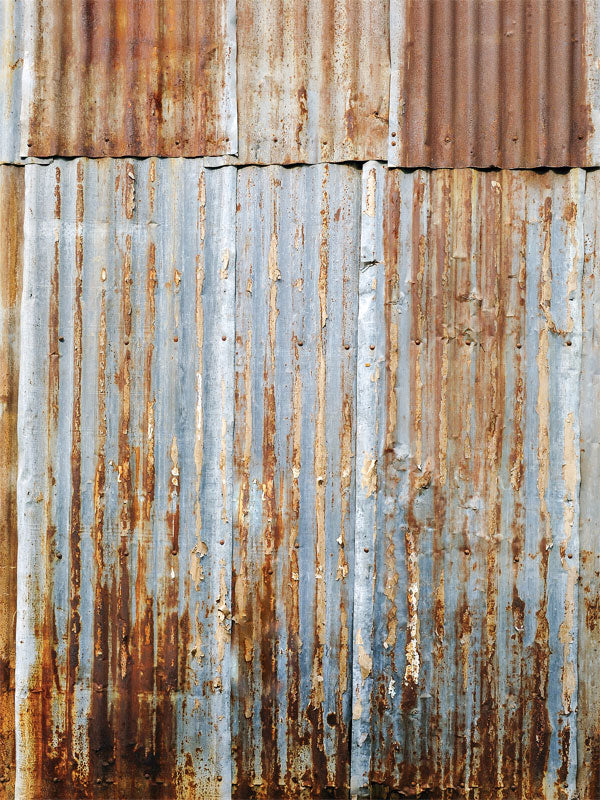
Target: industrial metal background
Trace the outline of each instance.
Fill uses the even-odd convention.
[[[578,780],[582,798],[597,794],[596,637],[595,520],[590,507],[580,523],[580,482],[594,498],[596,431],[583,409],[596,407],[593,312],[597,181],[596,174],[388,170],[381,165],[205,169],[199,161],[153,160],[62,161],[25,167],[24,260],[19,407],[19,583],[17,621],[17,796],[319,796],[367,793],[379,784],[407,793],[455,791],[512,797],[574,797]],[[582,700],[578,705],[578,660],[584,666]],[[579,537],[589,550],[579,573]],[[580,456],[580,424],[591,442]]]
[[[600,50],[597,0],[198,0],[0,0],[0,472],[0,799],[235,798],[413,797],[515,800],[600,800],[600,560],[597,512],[600,475],[600,314],[596,286],[600,186],[598,127]]]

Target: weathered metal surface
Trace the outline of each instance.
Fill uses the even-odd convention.
[[[22,153],[33,156],[214,156],[237,152],[235,0],[44,0],[22,0],[25,11]]]
[[[19,161],[20,137],[21,88],[23,64],[23,9],[22,0],[1,0],[0,5],[0,163],[14,163]]]
[[[232,725],[235,797],[347,797],[349,783],[354,502],[355,344],[358,292],[360,172],[356,167],[326,165],[301,168],[247,168],[239,172],[236,301],[236,412],[234,470],[234,567]]]
[[[16,471],[17,467],[17,397],[19,354],[19,308],[22,268],[23,171],[15,167],[1,166],[0,171],[0,456],[0,800],[11,800],[14,796],[15,720],[14,707],[16,582],[17,549]]]
[[[393,166],[482,167],[592,166],[599,163],[600,152],[598,59],[600,54],[597,0],[391,0],[391,79],[389,161]]]
[[[82,797],[228,797],[230,784],[230,586],[231,574],[236,174],[234,169],[204,172],[200,162],[179,160],[59,161],[49,167],[26,166],[21,370],[19,392],[19,526],[16,684],[17,702],[16,795],[21,798]]]
[[[581,370],[583,241],[585,173],[576,169],[567,174],[454,171],[404,173],[368,163],[364,173],[363,236],[358,335],[355,571],[352,757],[352,791],[359,796],[378,786],[408,795],[526,798],[574,798],[577,762],[576,750],[579,502],[579,378]]]
[[[389,0],[278,0],[272,3],[261,0],[237,0],[239,163],[276,164],[377,159],[385,158],[387,147],[389,90]]]
[[[25,178],[24,264],[19,391],[18,588],[16,667],[16,797],[305,797],[390,794],[557,800],[595,800],[600,792],[598,638],[596,274],[599,180],[594,172],[392,171],[380,164],[205,169],[199,160],[82,160],[0,169],[5,270],[19,263],[19,216]],[[11,627],[14,611],[14,434],[18,273],[2,300],[5,365],[3,544],[0,698],[2,718],[0,796],[11,796]]]

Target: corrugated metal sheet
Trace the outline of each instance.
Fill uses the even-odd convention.
[[[21,376],[19,390],[19,527],[16,691],[17,695],[17,797],[230,797],[230,669],[235,253],[235,169],[204,172],[199,161],[75,161],[26,167]]]
[[[389,164],[410,167],[501,166],[505,167],[570,166],[592,166],[599,163],[598,116],[600,111],[598,69],[600,50],[597,0],[408,0],[391,0],[391,79]]]
[[[0,385],[0,520],[0,798],[214,798],[415,797],[520,800],[597,800],[600,796],[600,610],[597,486],[600,479],[597,261],[600,171],[479,171],[460,167],[600,166],[600,0],[0,0],[0,161],[27,166],[0,166]]]
[[[382,785],[403,795],[506,797],[574,798],[577,764],[579,472],[579,381],[582,359],[582,292],[585,172],[574,170],[567,174],[452,171],[402,173],[371,164],[365,167],[358,343],[358,405],[352,790],[367,797],[369,785]],[[596,674],[587,653],[582,681]]]
[[[21,88],[23,64],[23,9],[21,0],[4,0],[0,5],[0,163],[19,163],[20,139]]]
[[[592,166],[600,163],[597,128],[600,120],[600,37],[598,0],[380,0],[280,0],[276,4],[253,0],[212,0],[202,3],[170,0],[4,0],[3,65],[5,80],[0,103],[7,124],[5,160],[17,160],[21,71],[23,84],[21,156],[209,156],[240,164],[291,164],[388,158],[393,166],[482,167]]]
[[[354,503],[354,472],[356,329],[360,219],[360,170],[336,165],[301,168],[248,168],[239,172],[236,316],[236,409],[234,475],[234,594],[232,726],[235,798],[347,796],[349,781]]]
[[[22,153],[34,156],[213,156],[237,152],[235,0],[28,0],[23,0],[25,8]]]
[[[385,159],[388,130],[389,80],[389,0],[279,0],[267,3],[262,0],[238,0],[238,69],[239,155],[241,163],[284,163]]]
[[[28,797],[68,796],[92,791],[107,796],[229,796],[233,784],[236,797],[298,791],[308,795],[348,785],[354,488],[353,452],[360,169],[343,166],[239,171],[237,238],[235,242],[236,170],[203,171],[198,162],[154,161],[137,163],[81,160],[27,168],[22,373],[20,389],[20,521],[17,686],[17,791]],[[233,653],[229,659],[230,581],[235,580]],[[235,387],[237,431],[234,449],[234,325],[236,329]]]
[[[205,170],[196,159],[142,161],[66,161],[26,167],[19,427],[16,790],[17,797],[201,797],[346,796],[390,793],[527,798],[595,798],[598,791],[596,465],[595,276],[598,179],[579,170],[561,173],[388,170],[381,164]]]
[[[23,170],[15,167],[1,166],[0,171],[0,425],[0,800],[9,800],[14,796],[15,708],[14,682],[15,674],[15,640],[17,541],[16,477],[17,463],[17,397],[19,358],[19,306],[22,271]]]

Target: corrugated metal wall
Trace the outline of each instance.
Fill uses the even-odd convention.
[[[0,0],[0,271],[0,471],[0,799],[151,798],[167,799],[409,797],[521,800],[598,800],[600,796],[600,551],[597,534],[600,404],[596,278],[600,199],[598,139],[600,34],[597,0],[279,0],[105,0]]]

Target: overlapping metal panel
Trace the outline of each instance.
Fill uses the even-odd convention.
[[[23,65],[23,7],[22,0],[2,1],[0,6],[0,163],[20,163],[20,133],[21,89]]]
[[[3,62],[6,161],[25,156],[211,156],[246,164],[291,164],[388,158],[391,166],[482,167],[592,166],[600,163],[597,129],[600,111],[598,0],[389,0],[341,2],[337,0],[213,0],[195,4],[184,0],[7,0],[3,3],[5,51]],[[23,82],[22,133],[18,131],[21,73]]]
[[[25,255],[20,400],[19,585],[17,678],[17,793],[22,797],[96,795],[208,797],[302,791],[306,795],[348,787],[354,503],[355,347],[360,213],[360,169],[339,165],[292,169],[203,170],[199,161],[75,161],[26,167]],[[234,580],[234,639],[230,657],[230,583]]]
[[[600,49],[598,0],[397,0],[390,0],[391,79],[389,164],[407,167],[484,167],[591,166],[599,164],[600,150],[598,125],[600,108],[598,69]]]
[[[389,58],[389,0],[278,0],[274,2],[259,0],[237,0],[238,56],[239,158],[241,163],[276,164],[384,159],[387,150],[390,63]]]
[[[152,160],[138,162],[76,160],[26,168],[21,371],[19,391],[19,526],[16,690],[17,696],[17,797],[229,797],[230,785],[230,670],[235,253],[236,172],[232,169],[204,172],[200,161]]]
[[[340,164],[295,168],[249,168],[239,171],[236,315],[236,404],[234,477],[234,593],[232,727],[235,797],[345,797],[349,787],[352,613],[353,579],[355,390],[360,216],[360,169]]]
[[[584,259],[584,215],[598,211],[584,206],[585,172],[553,173],[445,171],[403,173],[372,164],[365,167],[357,365],[356,540],[353,672],[352,782],[354,794],[379,785],[409,796],[457,792],[456,796],[574,798],[577,764],[578,623],[580,432],[579,385],[582,362],[582,279]],[[581,680],[584,684],[598,672],[585,642]]]
[[[35,156],[214,156],[237,152],[235,0],[44,0],[22,0],[25,15],[21,154]],[[10,0],[5,0],[6,15],[11,5]]]
[[[14,796],[15,732],[15,697],[14,690],[15,668],[15,638],[17,542],[16,475],[17,467],[17,396],[19,361],[19,317],[23,248],[22,230],[24,177],[22,169],[0,165],[0,441],[0,800],[11,800]]]

